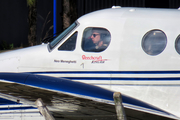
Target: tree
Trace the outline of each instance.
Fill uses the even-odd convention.
[[[34,0],[27,0],[28,10],[28,21],[29,25],[28,40],[29,46],[32,46],[37,44],[36,39],[36,20],[37,14],[36,5],[37,3],[36,2],[38,1]]]
[[[65,29],[71,25],[77,18],[77,11],[76,6],[77,0],[63,0],[63,29]]]

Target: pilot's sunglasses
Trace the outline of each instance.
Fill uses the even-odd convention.
[[[92,34],[94,38],[95,37],[100,34]]]

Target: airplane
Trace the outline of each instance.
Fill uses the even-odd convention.
[[[0,54],[0,115],[0,119],[21,119],[61,119],[92,120],[117,119],[119,115],[124,116],[123,120],[127,119],[130,120],[150,120],[154,119],[159,120],[169,120],[180,119],[180,61],[180,29],[178,26],[180,19],[180,9],[137,8],[113,6],[112,8],[105,9],[86,14],[75,21],[72,25],[51,41],[35,46],[12,51],[6,52]],[[113,96],[117,94],[119,101],[122,99],[122,102],[117,102]],[[123,111],[121,115],[118,110]],[[121,110],[116,106],[121,106]]]

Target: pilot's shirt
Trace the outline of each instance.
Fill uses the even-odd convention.
[[[95,52],[99,52],[105,50],[106,49],[108,45],[106,44],[101,44],[103,45],[99,47],[98,45],[95,45]]]
[[[98,45],[93,43],[92,40],[90,40],[86,42],[83,46],[83,50],[91,52],[100,52],[106,49],[108,45],[109,44],[104,44],[103,42],[102,46],[99,47]]]

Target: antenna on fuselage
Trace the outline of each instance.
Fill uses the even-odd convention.
[[[112,6],[112,8],[121,8],[121,6]]]

